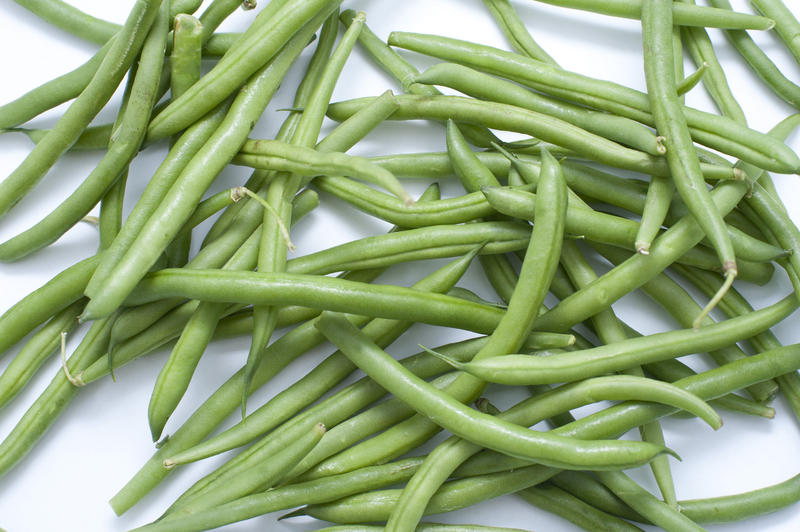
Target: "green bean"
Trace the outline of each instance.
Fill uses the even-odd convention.
[[[275,489],[253,494],[214,508],[203,509],[192,515],[176,517],[165,516],[165,518],[136,529],[136,532],[199,531],[207,530],[211,527],[232,523],[267,513],[296,507],[301,504],[328,502],[349,495],[401,482],[409,477],[421,462],[421,458],[409,458],[392,463],[368,467],[353,472],[317,480],[282,486]]]
[[[502,103],[484,102],[457,96],[429,96],[397,95],[399,109],[389,118],[393,120],[424,119],[453,120],[463,122],[480,122],[494,129],[524,133],[572,150],[580,155],[613,166],[638,171],[662,174],[667,172],[666,164],[660,158],[625,147],[552,116]],[[370,100],[334,103],[328,110],[329,116],[336,118],[348,114]]]
[[[426,522],[420,524],[415,530],[419,532],[522,532],[521,529],[504,528],[479,525],[447,524],[441,524]],[[334,526],[318,529],[327,532],[343,532],[347,531],[354,532],[377,532],[383,528],[379,526],[362,525],[360,526],[346,525],[348,526]]]
[[[396,398],[390,398],[338,424],[330,430],[317,447],[311,452],[293,469],[288,473],[286,478],[290,480],[300,476],[313,467],[321,463],[326,459],[347,449],[361,440],[388,428],[414,415],[415,411],[403,402]],[[458,372],[451,372],[434,379],[431,383],[436,389],[441,389],[451,384],[458,376]],[[423,372],[414,371],[419,377],[424,377]]]
[[[233,159],[233,163],[261,169],[289,172],[302,176],[312,176],[324,174],[342,175],[359,179],[378,185],[391,192],[409,205],[414,202],[403,187],[389,171],[374,164],[365,158],[347,155],[340,152],[319,152],[313,149],[289,144],[274,140],[249,140],[243,144],[239,154]]]
[[[641,522],[647,522],[644,518],[633,510],[605,486],[591,473],[572,471],[562,471],[547,482],[552,484],[603,511],[626,519]]]
[[[435,88],[413,83],[412,77],[420,73],[411,64],[380,39],[364,24],[359,35],[359,43],[371,57],[382,69],[396,79],[400,84],[403,90],[412,94],[431,95],[441,94]],[[488,147],[491,140],[498,140],[491,131],[485,127],[474,124],[461,124],[465,132],[475,145]],[[351,10],[344,10],[340,16],[341,21],[347,26],[351,25],[356,13]]]
[[[234,47],[216,64],[212,70],[180,97],[175,100],[157,116],[152,120],[148,130],[150,136],[158,138],[168,136],[183,129],[230,96],[236,89],[275,56],[279,51],[299,30],[321,14],[326,17],[340,2],[328,0],[305,0],[305,1],[263,10],[257,18],[260,22],[254,21],[253,25],[257,29],[249,31],[235,43]]]
[[[641,529],[615,516],[608,514],[581,500],[553,485],[544,484],[521,490],[515,494],[530,504],[559,516],[586,530],[629,531],[640,531]]]
[[[705,523],[737,521],[764,514],[770,513],[785,507],[798,501],[798,483],[800,483],[800,476],[796,475],[789,479],[774,485],[742,493],[712,498],[680,501],[681,512],[695,521]]]
[[[14,398],[40,367],[60,346],[62,331],[71,331],[77,324],[77,317],[86,301],[80,299],[58,313],[39,330],[31,338],[8,365],[0,376],[0,406],[4,405]]]
[[[286,419],[293,413],[325,393],[356,369],[342,353],[336,352],[294,385],[263,406],[236,426],[193,450],[183,454],[203,457],[211,450],[215,453],[240,445],[266,432]],[[458,260],[451,263],[415,284],[415,289],[424,290],[444,291],[453,286],[464,272],[474,256],[476,249],[473,252]],[[389,320],[374,320],[364,327],[364,332],[384,346],[392,342],[409,327],[411,323]],[[320,420],[329,425],[337,423],[341,418],[330,418],[324,410],[320,413],[306,413],[304,418]],[[170,467],[176,463],[177,457],[169,459]],[[261,441],[269,446],[270,438]],[[307,323],[307,327],[313,327],[315,321]],[[363,323],[364,319],[359,319],[358,324]],[[258,446],[250,450],[254,453]],[[414,359],[410,359],[413,367]]]
[[[398,198],[381,193],[370,187],[339,176],[318,176],[313,183],[319,190],[329,193],[374,216],[396,225],[413,228],[437,225],[454,224],[478,219],[493,213],[494,209],[487,203],[482,193],[474,192],[461,196],[420,204],[408,205]]]
[[[92,57],[76,69],[55,78],[27,92],[9,103],[0,106],[0,128],[9,128],[17,126],[58,105],[78,96],[87,86],[112,46],[113,40],[98,50]]]
[[[308,433],[302,435],[288,446],[257,466],[228,482],[219,489],[206,492],[184,505],[175,505],[171,510],[181,515],[194,513],[203,509],[221,505],[256,491],[261,491],[271,488],[277,484],[293,466],[313,449],[324,435],[326,427],[318,422]]]
[[[389,89],[373,101],[371,105],[366,107],[340,124],[315,146],[318,151],[327,152],[330,146],[337,146],[339,151],[345,152],[366,136],[369,132],[391,115],[397,108],[393,93]]]
[[[597,473],[599,480],[636,511],[658,526],[668,530],[683,531],[703,531],[704,529],[700,527],[679,510],[659,500],[626,475],[620,471],[603,471]]]
[[[180,173],[158,206],[154,210],[114,268],[114,277],[107,276],[96,288],[84,312],[83,320],[99,317],[113,311],[166,247],[183,224],[188,219],[202,195],[220,170],[233,156],[254,125],[253,117],[259,115],[272,97],[285,73],[308,42],[308,37],[317,27],[313,22],[292,38],[291,45],[286,47],[274,61],[262,69],[243,87],[222,123]],[[184,95],[188,94],[199,84],[195,84]]]
[[[65,363],[65,369],[60,368],[45,390],[33,403],[0,445],[0,474],[4,474],[12,468],[29,452],[79,391],[68,378],[68,372],[73,373],[80,371],[100,356],[107,342],[113,316],[93,323],[91,327],[72,356]]]
[[[336,442],[337,434],[343,430],[338,428],[341,424],[353,425],[344,419],[380,398],[386,391],[369,378],[365,377],[323,401],[319,405],[311,408],[318,412],[314,416],[328,417],[328,424],[332,426],[331,435],[325,437],[318,451],[314,451],[309,459],[303,461],[286,476],[292,479],[315,463],[315,457],[327,452],[327,448]],[[178,465],[201,459],[242,445],[269,430],[269,425],[256,422],[260,418],[275,423],[271,406],[269,409],[259,409],[249,415],[246,423],[241,423],[206,442],[192,447],[167,459],[167,465]],[[427,378],[446,369],[424,351],[400,361],[411,371],[422,378]],[[469,360],[485,342],[485,338],[467,340],[443,346],[445,350],[453,356],[463,360]],[[336,409],[335,418],[331,418],[331,414],[326,414],[326,409]],[[347,438],[351,437],[352,433],[347,432]],[[378,429],[372,428],[373,432]]]
[[[568,207],[567,233],[578,236],[592,242],[603,243],[630,250],[635,250],[635,240],[639,226],[636,222],[617,216],[598,212],[578,206]],[[488,188],[483,191],[490,204],[500,212],[515,217],[533,221],[535,218],[534,195],[523,190],[500,188]],[[719,265],[713,253],[703,247],[695,247],[676,260],[677,262],[691,265],[716,272],[720,271]],[[741,261],[742,278],[755,282],[767,282],[772,274],[771,265],[759,266],[748,261]],[[757,257],[763,260],[761,255]]]
[[[689,318],[698,313],[700,307],[686,291],[666,275],[660,274],[641,287],[643,291],[666,309],[681,326],[687,328],[692,327],[698,321],[692,322]],[[748,356],[734,344],[713,350],[709,354],[717,364],[722,364]],[[777,386],[772,382],[765,382],[751,388],[747,391],[758,401],[768,401],[775,397]],[[616,264],[623,259],[615,249],[599,249],[600,253]],[[715,323],[709,316],[704,316],[700,324],[705,325]]]
[[[15,0],[15,2],[44,20],[67,32],[97,44],[103,45],[120,30],[120,26],[92,16],[59,0],[33,0],[27,1]]]
[[[524,54],[533,59],[552,64],[556,64],[555,60],[546,53],[534,40],[526,28],[524,23],[514,9],[508,0],[484,0],[484,4],[490,12],[507,38],[518,52]]]
[[[517,283],[508,303],[508,310],[491,336],[486,346],[475,355],[474,360],[488,359],[519,349],[525,336],[530,332],[543,301],[545,292],[554,274],[563,239],[567,206],[567,188],[559,164],[545,150],[542,155],[542,174],[538,189],[540,193],[535,205],[540,210],[541,218],[534,226]],[[413,479],[387,524],[387,529],[391,531],[411,528],[419,521],[426,505],[426,490],[415,489],[412,484],[440,484],[435,477],[431,482],[426,474]],[[474,387],[480,393],[481,385],[462,378],[465,388]],[[448,144],[458,146],[460,138],[448,136]],[[448,133],[458,133],[454,124],[448,123]],[[471,184],[476,186],[480,182],[476,179]],[[431,420],[441,424],[437,417]],[[418,412],[420,407],[411,404]],[[454,164],[458,160],[453,153]],[[429,488],[427,495],[433,495]],[[492,182],[485,178],[482,182]]]
[[[724,33],[728,40],[736,49],[754,73],[777,95],[796,108],[800,107],[800,87],[787,78],[745,31],[741,30],[726,30]],[[709,0],[714,7],[731,10],[732,8],[728,0]]]
[[[82,297],[82,292],[100,259],[99,255],[94,255],[62,271],[42,286],[29,294],[6,311],[0,318],[0,353],[4,353],[35,328]]]
[[[155,99],[162,66],[168,28],[167,8],[164,8],[152,25],[148,36],[142,46],[141,56],[124,110],[120,117],[107,153],[85,180],[67,199],[31,228],[0,244],[0,260],[7,261],[17,260],[53,242],[87,214],[113,184],[139,150]]]
[[[652,176],[643,208],[639,227],[635,239],[635,249],[638,253],[647,254],[653,240],[659,232],[663,224],[671,203],[674,190],[674,186],[671,180],[662,176]]]
[[[730,317],[746,314],[753,311],[752,306],[733,287],[720,302],[720,309]],[[796,416],[800,416],[800,394],[797,381],[794,374],[790,373],[777,379],[780,389]],[[679,267],[675,270],[686,278],[696,287],[708,296],[708,288],[713,287],[719,284],[718,280],[711,277],[702,272],[698,272],[692,269]],[[747,340],[760,351],[764,351],[777,348],[782,345],[771,331],[767,330]]]
[[[483,446],[500,450],[504,453],[570,469],[599,468],[610,469],[645,463],[658,454],[665,452],[664,448],[637,442],[605,441],[589,442],[580,440],[569,443],[550,437],[550,433],[537,433],[506,422],[500,422],[492,416],[469,410],[458,401],[450,396],[430,388],[376,348],[372,347],[372,342],[334,313],[324,313],[316,325],[327,337],[339,345],[347,356],[355,359],[359,366],[390,391],[408,403],[415,409],[457,435],[464,437]],[[395,385],[396,377],[402,378],[403,384]],[[482,427],[474,430],[477,422]]]
[[[170,93],[172,98],[176,98],[185,91],[201,77],[202,61],[202,26],[199,20],[191,15],[179,14],[174,18],[173,45],[170,60],[170,76],[171,84]]]
[[[798,35],[800,35],[800,23],[790,10],[779,0],[750,0],[756,11],[775,20],[774,28],[780,38],[784,43],[789,51],[794,57],[796,61],[800,62],[800,44],[798,44]]]
[[[308,69],[308,75],[317,77],[317,84],[310,92],[291,139],[292,144],[310,148],[317,143],[324,114],[325,102],[329,101],[339,75],[354,45],[365,15],[359,14],[352,28],[347,31],[337,47],[331,52],[338,29],[336,8],[324,19],[318,45]],[[269,207],[263,214],[261,236],[258,250],[257,267],[259,271],[266,272],[284,271],[286,264],[286,251],[292,247],[284,229],[290,221],[291,212],[287,208],[287,201],[301,188],[303,181],[300,176],[279,172],[267,188],[266,203]],[[254,331],[245,366],[245,381],[249,380],[256,365],[256,359],[269,341],[275,327],[275,307],[254,306]],[[246,414],[246,397],[243,393],[241,410],[243,419]]]
[[[430,85],[442,85],[479,99],[516,106],[558,118],[598,135],[652,155],[662,155],[665,151],[652,132],[641,124],[632,120],[591,110],[541,95],[512,83],[454,63],[441,63],[429,68],[422,74],[415,77],[415,82]]]
[[[576,288],[581,288],[597,279],[597,275],[575,243],[567,242],[562,249],[561,263]],[[612,308],[607,308],[591,318],[596,333],[602,342],[607,344],[627,340],[629,336]],[[675,507],[677,499],[670,465],[666,457],[658,457],[649,463],[651,470],[664,500],[668,504]],[[665,446],[665,439],[661,425],[656,421],[639,426],[639,432],[642,440],[655,444]],[[630,376],[636,379],[645,377],[641,366],[634,366],[622,371],[624,376]],[[717,417],[715,422],[721,424],[721,419]],[[566,424],[573,420],[565,420]]]
[[[800,346],[795,345],[763,352],[690,377],[682,379],[674,384],[696,395],[704,400],[712,399],[765,380],[771,379],[800,367]],[[590,415],[552,430],[558,434],[584,438],[597,437],[618,437],[634,427],[675,412],[667,407],[653,404],[632,402],[620,404]],[[486,462],[496,463],[500,457],[495,453],[483,453],[472,459],[468,467],[463,467],[459,470],[460,474],[469,474],[469,470],[487,472]],[[556,474],[549,468],[539,468],[541,482]],[[517,460],[506,460],[505,467],[513,467],[524,463]]]
[[[608,372],[663,359],[677,357],[685,354],[715,349],[752,336],[767,329],[793,312],[797,308],[790,295],[775,304],[743,316],[705,326],[701,330],[687,329],[665,332],[585,350],[543,357],[539,356],[514,355],[464,364],[453,365],[462,371],[475,372],[481,379],[508,384],[524,384],[573,381]],[[691,339],[691,345],[686,344]]]
[[[184,92],[202,76],[202,26],[199,20],[191,15],[179,14],[174,18],[173,41],[173,47],[170,56],[170,98],[175,98]],[[175,236],[175,240],[164,250],[168,267],[179,267],[188,263],[191,246],[191,230],[187,231],[181,230]],[[173,136],[171,143],[177,141],[180,136]],[[198,204],[194,217],[198,212],[202,204]],[[185,225],[193,221],[189,219]]]
[[[775,410],[773,408],[736,394],[729,394],[709,401],[707,402],[716,409],[722,409],[771,419],[775,417]],[[686,365],[676,360],[667,360],[659,362],[645,365],[647,372],[662,381],[672,382],[697,374]]]
[[[71,151],[96,150],[107,149],[111,133],[111,124],[107,124],[100,126],[93,126],[87,127],[73,145],[68,149]],[[37,143],[50,131],[46,129],[8,128],[3,132],[15,132],[25,134],[32,142]]]
[[[512,470],[480,475],[448,482],[435,495],[426,509],[426,514],[434,514],[457,510],[478,502],[518,491],[539,483],[545,479],[548,473],[554,474],[556,470],[542,466],[529,466]],[[334,502],[323,504],[311,504],[289,515],[308,515],[316,518],[339,523],[355,523],[384,521],[396,503],[401,490],[391,489],[364,493],[343,498]]]
[[[764,17],[755,17],[746,13],[731,12],[700,6],[677,3],[671,8],[671,17],[676,25],[729,28],[738,29],[750,29],[769,30],[775,25],[775,21]],[[591,0],[537,0],[541,2],[570,8],[586,10],[602,14],[619,17],[637,19],[641,18],[644,5],[644,1],[614,0],[599,2]]]
[[[127,310],[121,313],[112,328],[111,341],[112,346],[132,336],[141,332],[161,318],[166,313],[181,304],[182,300],[162,300],[157,302]],[[222,253],[211,256],[200,253],[186,266],[191,267],[198,267],[203,266],[208,267],[223,266],[228,252],[224,249]],[[303,194],[296,197],[292,207],[297,211],[294,215],[296,220],[302,219],[315,205],[313,194]],[[184,227],[191,222],[191,218]],[[313,201],[305,201],[309,198]]]
[[[355,270],[364,268],[383,267],[400,262],[430,258],[453,257],[461,255],[483,243],[480,253],[498,253],[520,249],[525,246],[530,237],[530,233],[523,225],[511,222],[477,222],[471,224],[434,226],[408,230],[404,230],[358,240],[290,260],[287,264],[288,272],[310,272],[326,274],[336,271]]]
[[[565,385],[521,402],[499,416],[503,419],[525,426],[532,425],[548,417],[597,401],[607,399],[624,399],[637,396],[637,392],[625,390],[628,382],[640,384],[645,388],[647,379],[627,376],[613,376],[587,380],[573,385]],[[404,516],[417,500],[425,501],[432,496],[440,484],[465,460],[479,451],[480,447],[467,441],[451,438],[432,452],[408,484],[405,494],[399,499],[395,513]],[[422,512],[423,507],[415,510]]]
[[[39,181],[55,162],[68,148],[111,96],[141,48],[146,35],[157,14],[160,2],[156,0],[136,0],[123,29],[114,41],[88,85],[69,107],[50,133],[38,144],[23,161],[0,185],[0,214],[4,214],[9,210]]]
[[[188,323],[179,341],[158,377],[151,398],[149,410],[149,417],[153,439],[158,439],[165,425],[187,388],[195,368],[208,342],[222,311],[227,305],[218,303],[206,303],[200,305]],[[465,257],[444,268],[416,285],[415,289],[427,289],[437,291],[443,286],[445,291],[456,282],[478,249],[474,247]],[[249,270],[255,265],[256,257],[254,253],[242,252],[244,246],[224,267],[230,270]],[[340,378],[334,379],[334,384],[353,370],[347,362]],[[398,326],[394,322],[388,324],[384,322],[372,326]],[[329,369],[321,372],[330,376],[337,373]],[[308,401],[314,396],[307,392],[304,396]],[[322,382],[315,377],[311,379],[314,383]],[[276,416],[270,415],[271,421],[276,422]],[[253,242],[257,241],[258,235],[254,235]],[[344,360],[343,356],[339,355],[340,359]],[[378,333],[385,335],[389,333]]]
[[[551,95],[617,114],[648,124],[653,125],[647,94],[613,83],[589,78],[514,54],[490,47],[442,37],[393,31],[389,39],[390,44],[468,66],[516,81]],[[800,161],[794,153],[783,144],[763,134],[742,126],[729,119],[687,107],[683,109],[693,140],[769,170],[792,173],[800,166]]]
[[[664,136],[664,142],[667,149],[666,156],[675,188],[690,212],[711,241],[723,266],[723,272],[726,276],[735,277],[737,273],[735,253],[720,213],[713,202],[704,181],[688,127],[675,91],[674,67],[671,36],[673,3],[666,0],[656,0],[642,4],[642,23],[644,44],[645,76],[654,122],[659,133]]]
[[[677,83],[676,89],[679,96],[682,96],[696,86],[703,78],[708,67],[705,63],[699,65],[697,69],[691,74],[687,76],[682,80]],[[677,59],[676,61],[676,67],[678,66]]]
[[[744,125],[746,121],[744,113],[731,91],[727,79],[717,58],[712,44],[707,33],[704,28],[695,28],[683,27],[681,31],[685,45],[696,65],[707,65],[707,72],[703,79],[703,83],[717,107],[725,117],[726,116]],[[695,4],[693,0],[680,0],[689,6]]]
[[[227,415],[241,402],[242,389],[244,386],[242,369],[217,390],[208,400],[170,439],[145,466],[111,501],[115,511],[123,512],[166,476],[167,470],[163,468],[162,461],[171,455],[197,443],[210,432]],[[306,325],[299,327],[288,333],[267,348],[269,364],[260,365],[248,390],[252,391],[265,382],[292,360],[321,342],[323,338],[313,326],[313,321]],[[463,268],[466,257],[459,261]],[[458,268],[458,262],[452,266]],[[253,427],[246,425],[248,430]],[[271,415],[266,417],[270,421]]]
[[[128,177],[128,172],[126,168],[121,174],[110,188],[103,196],[100,201],[100,210],[98,219],[99,244],[98,249],[101,251],[108,248],[120,230],[123,223],[123,213],[125,193]]]
[[[184,449],[199,442],[241,404],[242,389],[244,385],[243,370],[239,370],[205,401],[193,415],[176,431],[169,438],[123,488],[113,496],[110,502],[115,512],[120,515],[129,509],[156,485],[167,476],[170,470],[163,467],[163,460],[180,449]],[[249,389],[253,391],[266,382],[292,361],[321,342],[312,326],[295,329],[284,335],[285,343],[280,339],[268,347],[270,351],[269,363],[260,365],[254,376]],[[294,330],[299,331],[292,335]]]

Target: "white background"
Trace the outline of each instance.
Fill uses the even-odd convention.
[[[34,532],[54,530],[122,531],[154,519],[180,493],[219,462],[212,460],[180,470],[125,515],[117,519],[106,502],[153,452],[145,414],[152,385],[167,352],[163,351],[118,371],[116,384],[107,379],[84,389],[30,455],[0,481],[0,527],[12,532]],[[668,445],[682,454],[683,462],[672,461],[678,495],[682,499],[729,494],[773,484],[800,473],[800,427],[782,400],[777,400],[775,420],[756,419],[723,412],[725,426],[716,433],[696,420],[664,420]],[[522,0],[513,2],[538,42],[566,68],[643,89],[639,22],[566,11]],[[5,0],[0,15],[0,102],[7,102],[33,87],[81,64],[98,48],[46,25],[17,5]],[[366,10],[368,25],[384,39],[392,29],[436,33],[508,48],[480,0],[392,1],[345,1],[344,7]],[[59,271],[94,252],[98,240],[94,227],[81,223],[51,247],[15,264],[0,264],[0,310],[4,310]],[[0,239],[5,240],[28,227],[56,205],[89,172],[99,155],[69,155],[63,157],[43,182],[0,223]],[[366,235],[382,233],[386,227],[363,215],[347,213],[340,203],[324,197],[325,205],[297,227],[292,236],[301,254]],[[793,110],[758,83],[718,31],[710,31],[730,81],[752,127],[764,131]],[[574,526],[509,496],[442,517],[438,521],[491,524],[543,531],[577,530]],[[200,367],[187,395],[165,430],[173,432],[201,401],[243,363],[249,341],[242,339],[215,343]],[[383,126],[353,150],[358,154],[374,154],[441,150],[444,146],[443,130],[439,125],[417,124]],[[356,49],[334,94],[334,100],[377,94],[398,85],[377,70]],[[645,333],[675,327],[665,314],[641,297],[627,297],[614,307],[623,318]],[[55,359],[0,415],[0,436],[4,437],[58,369]],[[785,531],[800,529],[800,512],[795,506],[752,522],[708,526],[709,530],[726,531],[764,530]],[[258,126],[258,136],[271,136],[284,116],[275,110],[289,105],[301,69],[296,67]],[[127,208],[164,153],[164,144],[143,151],[132,168]],[[21,135],[0,135],[0,175],[7,175],[27,154],[31,144]],[[250,403],[255,406],[304,374],[327,350],[320,350],[292,365]],[[309,530],[315,526],[303,518],[276,523],[277,514],[226,527],[230,530]],[[73,4],[99,17],[122,23],[132,2],[73,0]],[[390,349],[394,354],[416,351],[415,344],[437,345],[449,338],[442,330],[419,327]],[[742,283],[741,288],[759,308],[788,292],[788,284],[779,271],[772,283],[762,288]],[[760,34],[757,41],[793,80],[800,80],[800,72],[773,35]],[[774,176],[795,220],[800,221],[797,176]],[[800,329],[796,314],[775,330],[786,343],[800,341]],[[213,192],[243,181],[248,173],[243,168],[225,170]],[[401,268],[383,281],[408,284],[423,275],[418,269]],[[494,297],[476,269],[462,283],[487,297]],[[694,106],[713,110],[702,88],[695,88],[686,99]],[[224,29],[243,28],[254,13],[237,12]],[[31,127],[50,127],[61,109],[31,121]],[[654,487],[645,470],[632,472],[648,488]],[[432,63],[428,59],[407,55],[420,69]],[[445,184],[445,193],[458,194],[458,184]],[[104,110],[99,122],[112,121],[113,112]],[[796,151],[800,145],[796,135],[788,141]],[[71,350],[79,343],[77,335],[68,341]],[[423,186],[410,182],[409,187],[417,194]],[[735,2],[736,9],[749,11],[744,2]],[[8,353],[0,363],[2,369],[12,355]],[[307,49],[301,68],[310,55]]]

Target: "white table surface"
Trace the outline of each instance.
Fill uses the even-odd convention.
[[[107,379],[84,389],[34,450],[18,466],[0,480],[0,527],[10,532],[78,531],[109,532],[126,530],[156,518],[176,496],[221,461],[213,459],[178,471],[123,517],[116,517],[106,502],[153,452],[145,413],[153,383],[167,352],[163,351],[118,371],[116,384]],[[800,427],[782,399],[777,401],[774,421],[724,413],[725,427],[715,432],[696,420],[665,419],[666,442],[684,458],[672,463],[679,499],[729,494],[777,483],[800,472]],[[513,1],[538,42],[567,69],[643,89],[639,22],[557,9],[525,0]],[[48,26],[16,4],[5,0],[0,18],[0,102],[6,102],[33,87],[80,64],[98,48]],[[479,0],[344,1],[343,7],[366,10],[368,25],[384,39],[392,29],[436,33],[508,48],[503,37]],[[17,263],[0,265],[0,312],[64,268],[93,253],[98,242],[95,228],[80,223],[51,247]],[[52,208],[87,174],[99,157],[95,154],[67,155],[32,193],[0,222],[0,241],[24,230]],[[710,31],[735,93],[753,128],[764,131],[793,110],[761,86],[718,31]],[[330,206],[316,211],[292,233],[299,255],[386,229],[365,216],[348,213],[338,202],[327,199]],[[577,531],[575,526],[508,496],[435,519],[442,522],[491,524],[541,531]],[[186,396],[165,430],[174,431],[202,400],[245,361],[248,339],[216,342],[202,362]],[[419,124],[382,126],[352,151],[361,155],[443,150],[444,138],[442,127]],[[377,94],[398,85],[377,70],[356,49],[336,89],[333,100]],[[627,297],[614,307],[621,317],[645,333],[675,327],[665,314],[641,297]],[[787,531],[800,529],[800,507],[795,506],[751,522],[708,526],[714,531]],[[54,359],[0,416],[0,436],[4,437],[59,368]],[[293,364],[250,401],[255,406],[304,374],[327,350],[319,350]],[[0,177],[8,174],[27,154],[31,145],[22,135],[0,135]],[[146,150],[133,164],[126,209],[164,153],[164,144]],[[224,528],[239,531],[274,530],[297,531],[315,528],[309,520],[297,519],[276,523],[280,512]],[[97,16],[122,23],[132,1],[71,0],[73,4]],[[780,271],[766,288],[741,283],[741,289],[758,308],[776,300],[790,289]],[[414,332],[389,350],[394,354],[413,352],[417,343],[436,345],[453,336],[433,327],[415,327]],[[290,105],[294,84],[286,82],[255,131],[258,136],[272,136],[283,115],[275,110]],[[773,35],[759,34],[755,38],[792,79],[800,80],[800,71]],[[796,175],[774,177],[795,220],[800,222],[800,190]],[[783,342],[800,342],[800,319],[796,314],[774,329]],[[247,174],[244,168],[226,169],[213,191],[241,182]],[[488,298],[492,291],[474,268],[462,283]],[[387,282],[409,283],[420,276],[419,268],[405,268],[386,278]],[[686,96],[691,106],[714,109],[700,86]],[[253,14],[239,11],[223,26],[227,31],[244,27]],[[50,127],[62,109],[34,119],[31,126]],[[653,483],[642,468],[631,473],[652,490]],[[408,58],[422,69],[432,61],[408,53]],[[458,194],[457,184],[444,184],[445,193]],[[787,142],[797,151],[800,145],[797,134]],[[748,12],[746,2],[736,1],[735,8]],[[290,75],[296,81],[303,69],[295,67]],[[114,115],[104,110],[100,121],[107,122]],[[79,343],[77,335],[68,341],[71,350]],[[418,182],[408,186],[417,194],[422,188]],[[11,355],[6,355],[0,364],[4,368]]]

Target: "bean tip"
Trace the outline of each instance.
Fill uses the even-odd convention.
[[[165,469],[170,470],[174,468],[177,464],[177,463],[170,459],[166,459],[162,461],[162,465]]]
[[[650,242],[642,241],[637,241],[635,244],[635,249],[638,254],[645,255],[649,255],[650,246]]]

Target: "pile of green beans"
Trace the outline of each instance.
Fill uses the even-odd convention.
[[[54,30],[86,56],[0,101],[0,276],[3,286],[0,325],[0,475],[0,527],[179,532],[212,530],[250,519],[314,518],[320,530],[456,531],[545,530],[704,530],[702,524],[751,520],[753,529],[795,530],[798,517],[779,511],[800,501],[800,461],[759,477],[759,446],[795,447],[800,420],[800,347],[796,311],[800,305],[800,242],[795,181],[800,170],[794,131],[800,124],[800,12],[786,0],[753,0],[750,11],[722,0],[699,6],[692,0],[483,0],[472,4],[440,0],[425,8],[343,0],[128,0],[112,22],[77,1],[19,0],[0,19]],[[76,468],[66,500],[88,505],[32,516],[18,499],[28,486],[61,485],[57,474],[36,469],[63,446]],[[599,65],[636,56],[636,75],[576,71],[566,51],[545,44],[556,26]],[[474,32],[416,32],[423,18],[449,4]],[[736,462],[704,460],[721,438],[738,453]],[[127,446],[89,437],[125,423]],[[83,486],[83,474],[98,464],[114,485]],[[92,490],[101,488],[118,520],[92,522],[104,507]],[[619,57],[596,29],[605,26],[628,46]],[[728,470],[756,480],[719,492]],[[769,124],[752,109],[757,98],[770,98]],[[738,60],[750,69],[747,93],[737,84]],[[43,280],[27,296],[17,276]],[[80,430],[81,446],[69,442],[72,426]]]

